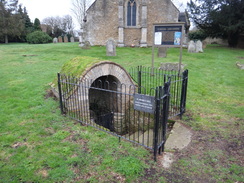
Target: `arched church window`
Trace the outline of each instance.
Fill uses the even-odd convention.
[[[127,10],[127,26],[136,26],[136,9],[137,9],[135,0],[130,0],[128,1]]]

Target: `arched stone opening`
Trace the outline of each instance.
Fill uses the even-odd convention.
[[[77,91],[80,97],[79,98],[80,102],[83,106],[82,109],[81,114],[97,124],[117,133],[122,134],[125,129],[125,120],[124,118],[127,105],[130,99],[129,97],[126,97],[125,93],[130,93],[134,91],[134,84],[130,76],[124,68],[117,64],[113,62],[105,61],[97,63],[92,66],[87,68],[82,74],[80,78],[80,86]]]
[[[90,117],[95,123],[111,130],[112,131],[114,131],[114,127],[113,123],[114,119],[114,113],[116,113],[120,112],[121,108],[119,107],[121,103],[121,98],[117,93],[121,84],[119,80],[114,76],[110,75],[105,75],[107,76],[102,76],[96,79],[91,85],[89,89],[89,105]]]

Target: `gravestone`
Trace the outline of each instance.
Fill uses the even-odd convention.
[[[63,42],[63,40],[61,36],[58,37],[58,42],[61,43]]]
[[[166,58],[167,56],[167,48],[163,47],[159,47],[158,50],[158,57],[162,58]]]
[[[159,69],[169,71],[178,71],[179,69],[179,63],[177,62],[170,62],[168,63],[160,63],[160,65]],[[181,71],[183,71],[185,66],[184,64],[181,64]]]
[[[115,39],[109,38],[106,44],[106,55],[109,56],[116,56],[116,44],[114,40]]]
[[[188,47],[188,52],[191,53],[195,53],[196,51],[196,46],[194,42],[195,41],[190,41]]]
[[[74,37],[71,37],[70,40],[70,42],[75,42]]]
[[[64,42],[67,43],[68,41],[68,37],[66,36],[64,36]]]
[[[90,49],[91,45],[89,41],[85,41],[84,44],[80,44],[80,47],[83,49]],[[81,45],[82,45],[82,46],[81,47]]]
[[[203,53],[203,45],[201,41],[199,39],[196,43],[196,53],[200,53],[198,52]]]
[[[56,38],[53,38],[53,43],[58,43],[58,38],[54,37]]]

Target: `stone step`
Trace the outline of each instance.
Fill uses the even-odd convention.
[[[153,129],[150,129],[148,130],[143,133],[143,131],[140,131],[140,130],[130,135],[131,136],[125,135],[124,137],[128,139],[144,145],[149,147],[153,147],[153,140],[154,136]]]
[[[143,144],[149,147],[153,147],[153,143],[154,135],[153,129],[150,129],[146,131],[141,135],[140,134],[139,139],[137,139],[139,143]]]

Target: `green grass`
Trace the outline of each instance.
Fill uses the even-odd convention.
[[[106,47],[93,47],[89,50],[83,50],[79,48],[77,43],[68,43],[66,44],[46,44],[40,45],[16,44],[0,45],[0,98],[1,102],[0,113],[0,182],[124,182],[180,182],[184,180],[190,182],[243,182],[243,162],[239,160],[244,155],[240,153],[243,146],[244,92],[244,71],[236,68],[235,62],[239,61],[243,63],[244,51],[239,49],[232,49],[209,44],[204,53],[194,54],[187,53],[187,50],[183,50],[183,62],[189,70],[189,77],[187,101],[187,112],[184,116],[182,122],[191,127],[196,134],[189,148],[180,153],[179,158],[171,169],[162,171],[162,167],[152,161],[152,154],[143,148],[135,146],[128,142],[119,143],[117,138],[89,127],[81,126],[77,123],[61,115],[59,109],[59,103],[51,98],[45,98],[46,92],[49,88],[49,83],[54,80],[64,63],[78,56],[96,57],[100,60],[109,60],[120,64],[127,69],[138,65],[151,66],[151,48],[117,48],[117,57],[106,57]],[[161,62],[178,62],[179,49],[169,49],[167,58],[155,58],[155,66],[159,67]]]

